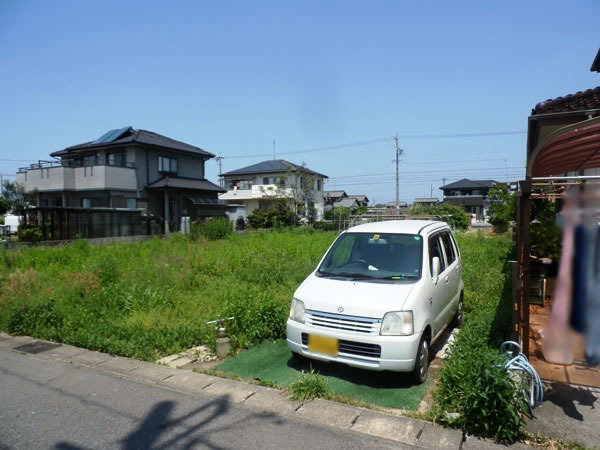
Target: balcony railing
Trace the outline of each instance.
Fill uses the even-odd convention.
[[[132,162],[114,161],[110,161],[109,159],[101,158],[95,158],[91,159],[85,159],[54,161],[41,160],[26,167],[22,167],[18,169],[18,173],[24,173],[30,170],[35,170],[58,167],[75,168],[82,167],[105,166],[129,168],[134,169],[136,168],[136,164]]]

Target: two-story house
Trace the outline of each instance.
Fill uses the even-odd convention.
[[[324,209],[324,197],[323,193],[324,181],[327,176],[300,165],[295,164],[285,160],[268,160],[221,174],[223,184],[228,192],[219,195],[219,199],[225,201],[231,205],[245,205],[245,218],[256,209],[266,211],[274,204],[282,199],[287,199],[292,203],[300,201],[310,201],[314,208],[316,220],[322,220]],[[305,199],[307,193],[310,198]]]
[[[439,187],[443,192],[443,201],[458,206],[462,206],[466,212],[474,215],[477,221],[485,221],[488,216],[488,212],[490,205],[488,198],[489,189],[498,184],[495,180],[477,180],[461,179],[461,180]]]
[[[165,233],[175,230],[181,217],[186,215],[195,220],[210,216],[223,215],[228,206],[219,202],[217,196],[223,189],[205,179],[205,161],[215,156],[198,147],[149,131],[125,127],[109,131],[95,140],[73,146],[51,153],[55,161],[43,161],[20,169],[17,175],[17,182],[25,187],[25,191],[37,191],[37,206],[142,210],[145,214],[158,217],[164,225]]]

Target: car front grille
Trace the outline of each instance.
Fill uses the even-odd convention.
[[[381,319],[345,315],[329,313],[311,310],[306,310],[305,323],[310,326],[329,328],[352,332],[371,334],[379,334]]]
[[[380,345],[357,342],[344,340],[339,340],[339,352],[341,353],[364,357],[379,358],[381,357],[381,349]],[[308,333],[302,333],[302,345],[308,345]]]

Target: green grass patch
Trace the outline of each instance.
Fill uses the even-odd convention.
[[[210,240],[197,233],[190,237],[177,235],[131,244],[120,243],[103,246],[91,246],[82,241],[60,247],[33,247],[0,253],[0,330],[16,334],[24,334],[111,353],[147,360],[153,360],[201,343],[213,345],[215,340],[214,326],[207,325],[206,321],[233,315],[237,319],[227,326],[234,337],[234,347],[242,348],[267,339],[282,338],[285,332],[285,321],[293,292],[314,267],[335,237],[336,233],[284,231],[226,235],[225,239]]]
[[[527,410],[515,386],[502,366],[505,357],[499,354],[499,345],[509,337],[511,321],[510,306],[511,281],[509,261],[512,248],[510,235],[487,238],[480,234],[472,236],[459,236],[458,240],[463,254],[463,277],[465,284],[465,324],[450,349],[450,354],[443,365],[439,378],[439,387],[434,396],[436,402],[431,414],[437,421],[460,428],[470,434],[494,438],[501,442],[513,442],[520,437],[520,430],[524,423],[521,414]],[[459,418],[447,419],[446,413],[459,413]]]
[[[298,363],[292,356],[284,339],[274,342],[265,342],[228,359],[215,368],[219,371],[236,375],[240,377],[290,387],[293,393],[297,382],[304,383],[305,373],[312,370],[321,377],[326,387],[327,396],[340,396],[384,407],[412,410],[416,410],[428,384],[426,383],[416,386],[411,384],[405,374],[386,372],[378,372],[356,369],[336,363],[325,363],[307,360],[306,363]],[[309,385],[316,382],[308,381]]]

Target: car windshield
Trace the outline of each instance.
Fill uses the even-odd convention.
[[[357,279],[400,280],[413,280],[421,278],[422,254],[422,237],[418,235],[406,234],[350,233],[344,233],[337,240],[324,259],[316,274],[322,277],[340,277]]]

